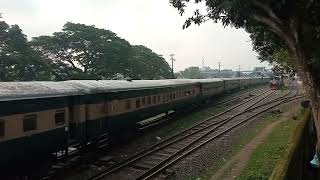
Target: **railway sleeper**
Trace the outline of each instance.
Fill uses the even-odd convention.
[[[142,161],[129,165],[133,168],[136,169],[144,170],[148,170],[152,168],[155,164],[156,163],[144,162],[146,161]]]
[[[175,151],[177,150],[168,148],[161,151],[163,153],[168,154],[168,156],[170,156],[175,153],[177,152]]]
[[[159,152],[154,155],[157,156],[158,156],[166,158],[170,156],[170,155],[163,153]]]
[[[181,144],[176,144],[170,147],[171,149],[178,150],[182,149],[185,145],[187,143],[179,143]]]
[[[164,156],[160,157],[155,155],[148,158],[149,161],[161,161],[167,158],[169,156],[162,157]]]

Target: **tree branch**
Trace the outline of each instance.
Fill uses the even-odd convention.
[[[270,18],[271,18],[276,22],[280,24],[282,24],[281,20],[277,17],[273,10],[267,5],[257,0],[254,0],[253,3],[255,6],[261,9],[267,13]]]
[[[279,25],[269,18],[267,17],[255,14],[253,15],[253,19],[265,25],[273,32],[279,36],[279,37],[284,38],[285,41],[289,44],[293,43],[292,42],[290,38],[288,36],[281,28]]]

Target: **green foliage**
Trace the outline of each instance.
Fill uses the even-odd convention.
[[[181,78],[194,79],[203,79],[204,77],[204,76],[199,67],[189,67],[182,71],[180,71],[178,76]]]
[[[290,59],[289,53],[287,50],[283,49],[279,49],[277,52],[273,52],[275,53],[271,56],[273,63],[273,67],[272,69],[274,73],[278,75],[285,74],[294,74],[294,72],[292,68],[293,67],[292,62]]]
[[[155,79],[170,78],[171,74],[170,66],[169,65],[162,56],[155,53],[150,49],[144,46],[140,45],[135,45],[137,46],[132,46],[132,55],[130,59],[130,65],[132,68],[130,69],[129,76],[135,79]]]
[[[168,78],[169,66],[163,58],[144,46],[131,46],[126,40],[122,39],[112,32],[111,31],[90,26],[68,22],[64,26],[61,32],[56,32],[51,36],[42,36],[33,38],[31,42],[33,48],[41,52],[44,58],[49,61],[51,66],[54,70],[56,78],[61,80],[70,79],[108,79],[119,73],[127,77],[139,79],[151,79]]]
[[[81,24],[77,24],[69,22],[65,24],[61,32],[56,32],[51,36],[41,36],[33,38],[31,42],[28,42],[26,37],[17,25],[10,26],[3,21],[0,21],[0,81],[7,81],[54,80],[83,79],[109,79],[117,74],[121,74],[127,77],[138,79],[154,79],[169,78],[172,73],[168,64],[162,56],[143,46],[131,46],[126,40],[122,39],[111,31]]]
[[[110,31],[96,28],[93,26],[88,26],[81,24],[76,24],[68,22],[64,26],[61,32],[56,32],[51,36],[42,36],[33,38],[32,43],[33,47],[41,52],[45,58],[51,61],[51,62],[63,79],[99,79],[105,77],[110,77],[116,73],[120,73],[126,75],[128,74],[125,69],[127,66],[127,60],[129,56],[131,46],[128,42],[118,37]]]
[[[22,32],[18,25],[14,25],[10,26],[6,23],[4,21],[0,21],[0,81],[19,81],[42,80],[49,80],[50,76],[46,62],[42,61],[41,57],[38,52],[33,50],[28,43],[26,37]]]

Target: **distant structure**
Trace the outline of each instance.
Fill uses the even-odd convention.
[[[234,71],[230,69],[222,69],[221,71],[221,62],[218,62],[218,69],[213,69],[209,66],[206,66],[205,64],[205,60],[206,59],[202,58],[202,65],[200,69],[204,77],[208,79],[213,78],[219,78],[246,77],[272,77],[273,75],[272,71],[267,69],[265,68],[267,67],[254,67],[253,71],[250,70],[251,68],[248,70],[241,70],[241,66],[239,64],[237,70]]]
[[[205,78],[227,78],[232,77],[234,73],[233,72],[231,69],[225,69],[221,70],[217,69],[212,69],[208,66],[205,66],[201,68],[201,70]]]
[[[266,68],[264,67],[254,67],[254,71],[257,72],[262,72],[266,71]]]
[[[271,70],[269,71],[264,67],[254,67],[254,69],[252,73],[252,76],[267,77],[273,76]]]

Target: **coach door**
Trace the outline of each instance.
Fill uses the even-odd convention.
[[[75,97],[70,97],[69,106],[68,104],[69,116],[69,129],[70,137],[71,141],[76,141],[83,140],[84,137],[85,139],[85,113],[86,115],[85,108],[85,104],[82,104],[80,100],[80,97]]]
[[[197,84],[197,88],[199,89],[199,95],[197,95],[202,97],[203,93],[203,87],[202,83],[198,83],[200,84]]]
[[[103,105],[102,112],[101,112],[103,117],[101,118],[100,123],[100,129],[103,134],[107,133],[108,131],[108,107],[109,107],[107,95],[104,95],[104,100]]]

